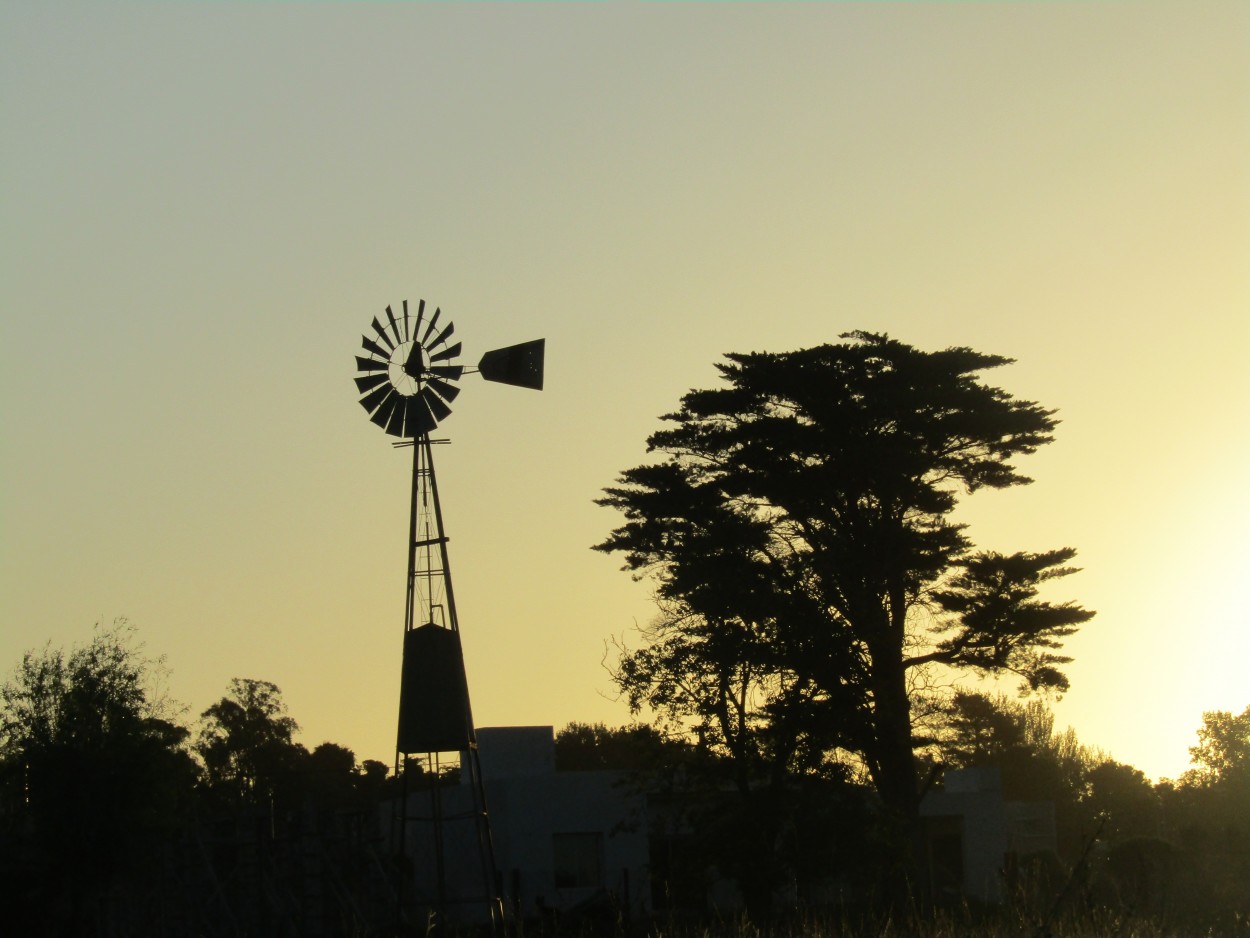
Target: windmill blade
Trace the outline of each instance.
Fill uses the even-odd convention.
[[[453,358],[461,352],[462,343],[457,343],[435,354],[430,355],[431,362],[442,361]]]
[[[460,392],[460,388],[446,382],[437,378],[426,378],[426,387],[431,389],[447,402],[453,401]]]
[[[395,317],[389,304],[385,309],[389,322],[397,344],[401,343],[400,335],[398,325]]]
[[[372,320],[372,326],[377,334],[388,349],[393,350],[394,346],[391,342],[384,328],[375,315]]]
[[[485,380],[538,390],[543,389],[545,348],[545,339],[540,339],[486,352],[478,364],[479,373]]]
[[[454,322],[450,322],[447,327],[438,334],[432,342],[427,345],[431,349],[441,344],[454,333]]]
[[[438,365],[429,367],[428,372],[440,377],[452,380],[459,380],[462,376],[464,372],[464,366],[454,365]]]
[[[361,406],[371,413],[379,407],[388,395],[396,393],[394,388],[387,384],[386,386],[380,387],[360,399]]]
[[[401,400],[394,407],[385,427],[385,430],[389,435],[401,437],[404,435],[404,417],[406,409],[405,403]]]
[[[362,336],[362,347],[368,351],[384,359],[389,358],[389,353],[382,348],[379,344],[373,341],[366,336]]]
[[[433,332],[437,325],[438,320],[441,314],[441,308],[436,307],[425,333],[421,340],[423,346],[429,347],[428,339]]]
[[[390,393],[386,394],[381,403],[371,417],[371,421],[385,429],[388,422],[395,408],[403,398],[392,388],[386,388]]]
[[[417,395],[406,399],[405,404],[405,419],[404,432],[405,436],[417,437],[427,433],[436,428],[437,422],[427,406]]]
[[[389,367],[389,362],[385,361],[379,361],[372,359],[364,358],[357,356],[356,359],[358,371],[367,372],[386,371]]]
[[[385,373],[381,374],[375,374],[358,377],[354,379],[359,391],[363,394],[373,388],[385,383],[389,380],[389,376]]]
[[[427,387],[422,389],[417,395],[429,409],[437,422],[443,420],[452,413],[450,407]]]
[[[402,301],[403,307],[403,327],[404,339],[406,342],[409,337],[409,319],[408,302],[406,299]]]
[[[418,308],[410,337],[415,341],[421,327],[425,308],[425,301],[421,298],[418,303]]]

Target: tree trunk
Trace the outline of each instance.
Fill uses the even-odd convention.
[[[902,820],[911,821],[917,817],[919,800],[916,779],[916,765],[912,743],[909,702],[902,665],[885,668],[879,664],[873,677],[875,762],[877,767],[874,783],[885,805]]]
[[[873,780],[885,810],[883,835],[889,866],[886,888],[887,898],[892,904],[909,903],[918,882],[918,853],[915,846],[918,833],[919,803],[916,763],[912,742],[909,699],[900,645],[897,650],[891,647],[874,656],[871,680],[873,699],[873,758],[869,760],[874,767]]]

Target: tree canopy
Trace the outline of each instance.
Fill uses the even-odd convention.
[[[1187,771],[1181,779],[1185,784],[1196,787],[1239,784],[1250,789],[1250,706],[1237,716],[1228,711],[1209,711],[1204,713],[1202,725],[1198,730],[1198,743],[1189,750],[1194,768]]]
[[[650,725],[638,723],[619,727],[609,727],[602,723],[586,723],[574,721],[559,730],[554,737],[555,764],[558,771],[653,771],[673,765],[688,757],[689,745],[684,739],[670,740]]]
[[[275,683],[236,678],[224,697],[204,712],[196,746],[183,722],[186,709],[167,698],[164,658],[147,656],[134,628],[120,619],[110,626],[97,625],[88,642],[66,651],[49,645],[27,652],[0,689],[0,892],[11,933],[63,935],[249,932],[330,933],[349,919],[364,928],[364,915],[393,908],[370,883],[383,817],[377,806],[396,792],[386,764],[370,759],[359,765],[351,749],[326,741],[309,752],[292,738],[297,728]],[[307,880],[307,853],[279,848],[279,844],[319,842],[348,875],[336,878],[335,897],[328,901],[319,884],[313,902],[286,902],[279,928],[274,907],[261,899],[265,883],[280,882],[299,891]]]
[[[615,678],[635,709],[647,706],[694,727],[704,740],[729,750],[748,774],[778,777],[797,765],[818,766],[831,751],[852,753],[862,760],[883,800],[905,818],[914,817],[919,802],[911,694],[919,671],[933,665],[985,674],[1015,674],[1027,689],[1066,688],[1061,642],[1094,614],[1077,605],[1039,599],[1043,584],[1072,572],[1072,548],[1005,554],[976,550],[964,526],[951,518],[961,494],[1029,483],[1011,461],[1051,442],[1055,413],[983,382],[980,374],[1012,360],[959,347],[928,353],[879,334],[854,332],[841,342],[787,353],[730,354],[718,366],[724,386],[688,392],[647,444],[661,459],[626,470],[597,503],[619,510],[626,519],[596,549],[623,555],[627,570],[654,581],[662,613],[642,648],[622,653]]]
[[[272,796],[284,780],[288,780],[307,754],[306,750],[292,739],[299,726],[288,714],[278,686],[269,681],[236,678],[231,681],[229,693],[203,712],[200,732],[195,748],[203,761],[209,786],[243,800],[261,801]]]
[[[83,934],[93,904],[107,894],[120,901],[131,896],[163,860],[184,818],[196,768],[185,746],[187,731],[177,723],[178,711],[163,693],[164,661],[147,656],[125,619],[108,626],[97,624],[90,641],[67,652],[50,646],[26,653],[10,678],[0,688],[0,764],[3,799],[0,809],[6,850],[25,851],[23,868],[40,874],[29,900],[42,904],[48,928]]]

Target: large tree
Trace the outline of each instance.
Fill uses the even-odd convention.
[[[987,674],[1014,674],[1029,688],[1066,688],[1058,646],[1094,613],[1037,598],[1044,582],[1071,573],[1072,549],[1006,555],[976,550],[964,527],[951,518],[961,493],[1027,484],[1011,461],[1051,441],[1055,413],[983,382],[979,375],[1012,360],[959,347],[927,353],[882,335],[856,332],[837,343],[788,353],[729,354],[718,366],[724,386],[689,392],[647,444],[661,459],[626,470],[598,503],[622,511],[625,521],[596,549],[620,553],[637,577],[653,577],[662,613],[643,648],[622,653],[616,680],[636,708],[649,706],[693,726],[705,739],[724,746],[752,774],[781,772],[839,749],[860,757],[884,803],[905,823],[915,819],[920,801],[912,703],[918,675],[934,666]]]

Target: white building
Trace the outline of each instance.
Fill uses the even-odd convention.
[[[930,886],[934,894],[962,895],[992,904],[1004,900],[1005,875],[1019,859],[1042,852],[1056,852],[1057,844],[1054,807],[1052,802],[1017,802],[1004,800],[999,770],[991,766],[946,772],[943,790],[927,794],[919,810],[924,823],[925,866],[930,876]]]
[[[644,794],[632,789],[626,773],[603,771],[555,771],[554,731],[551,726],[480,728],[476,733],[497,872],[506,914],[523,918],[635,916],[649,912],[648,839]],[[440,788],[446,892],[453,917],[471,921],[483,914],[480,855],[473,835],[471,786],[464,772],[459,786]],[[438,895],[433,825],[410,821],[408,825],[409,855],[413,858],[416,893],[423,896]],[[409,794],[410,817],[430,816],[428,791],[414,791]],[[466,910],[455,915],[457,904]]]
[[[554,729],[550,726],[480,728],[476,734],[490,824],[497,879],[507,916],[523,918],[636,918],[652,912],[651,860],[659,861],[663,876],[663,855],[651,856],[653,835],[662,835],[665,808],[657,804],[658,816],[648,817],[647,796],[628,773],[608,771],[555,771]],[[1004,900],[1005,875],[1015,860],[1057,848],[1053,804],[1005,801],[997,768],[980,768],[947,772],[943,789],[926,795],[922,803],[924,859],[931,895],[963,896],[992,904]],[[466,776],[459,785],[437,787],[442,802],[444,874],[449,916],[462,921],[479,920],[486,910],[483,872],[474,834],[472,790]],[[407,830],[417,896],[439,895],[433,826],[410,820]],[[734,907],[732,883],[711,883],[705,903],[722,909]],[[431,816],[428,790],[409,794],[410,817]],[[663,854],[663,836],[656,846]]]

